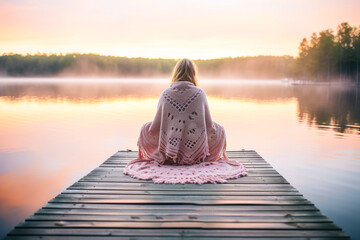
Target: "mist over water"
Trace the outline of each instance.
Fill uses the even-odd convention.
[[[71,184],[93,169],[118,150],[131,149],[136,150],[136,142],[142,124],[153,119],[160,94],[170,84],[168,79],[148,78],[126,79],[108,78],[104,79],[90,78],[0,78],[0,183],[0,237],[9,231],[13,226],[27,217]],[[360,223],[360,210],[357,206],[360,199],[360,96],[359,88],[334,86],[314,86],[292,85],[279,81],[257,80],[198,79],[200,86],[206,92],[213,120],[224,126],[226,131],[228,150],[254,149],[307,198],[355,239],[360,237],[357,227]]]

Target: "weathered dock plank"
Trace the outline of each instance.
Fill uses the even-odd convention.
[[[254,151],[243,151],[227,151],[229,157],[244,164],[249,170],[248,176],[231,180],[223,184],[155,184],[150,181],[134,179],[122,173],[124,166],[137,155],[137,152],[120,151],[116,153],[95,169],[72,185],[10,231],[5,239],[108,239],[112,237],[123,239],[253,239],[349,239],[348,235],[341,230],[332,220],[322,214],[316,206],[305,198],[268,163]]]

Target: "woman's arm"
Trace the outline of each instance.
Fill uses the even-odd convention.
[[[202,94],[204,107],[205,122],[207,130],[208,131],[214,128],[212,118],[210,112],[209,106],[208,104],[207,97],[204,91],[201,91],[204,93]]]
[[[155,135],[159,134],[159,133],[161,126],[162,119],[163,113],[163,106],[164,108],[163,100],[163,96],[164,90],[160,97],[158,102],[157,109],[155,116],[149,129],[149,131],[151,135]]]

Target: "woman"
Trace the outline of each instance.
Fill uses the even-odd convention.
[[[124,169],[124,173],[136,178],[146,180],[151,179],[156,183],[198,183],[200,184],[208,182],[215,183],[219,182],[222,183],[229,179],[247,175],[247,169],[241,164],[235,161],[229,159],[226,155],[226,139],[224,127],[212,121],[208,105],[206,96],[203,90],[197,87],[197,72],[195,64],[190,59],[183,59],[178,61],[173,71],[171,86],[163,91],[159,100],[155,117],[152,122],[145,123],[142,127],[138,141],[139,151],[138,157],[130,162]]]

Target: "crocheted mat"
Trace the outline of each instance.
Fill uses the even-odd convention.
[[[203,184],[208,182],[213,183],[223,183],[227,182],[227,179],[232,179],[247,175],[248,171],[242,164],[237,166],[227,163],[225,159],[212,162],[203,162],[198,164],[188,165],[160,165],[154,161],[137,162],[127,166],[124,170],[124,173],[138,179],[148,180],[152,180],[156,183],[169,183],[173,184],[180,183],[182,184],[189,183]]]

